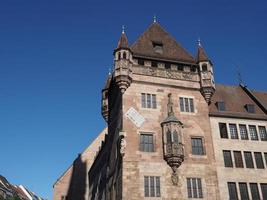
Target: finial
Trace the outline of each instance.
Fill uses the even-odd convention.
[[[238,80],[240,85],[243,85],[243,81],[241,72],[238,66],[235,68],[237,68],[237,72]]]
[[[109,72],[108,74],[110,77],[111,73],[111,68],[109,68]]]
[[[197,43],[198,41],[198,46],[201,47],[201,41],[199,37],[198,39]]]
[[[125,27],[126,26],[122,25],[122,34],[126,33],[125,32]]]
[[[156,23],[157,22],[157,18],[155,14],[153,18],[153,23]]]

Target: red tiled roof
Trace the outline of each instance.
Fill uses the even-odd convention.
[[[163,59],[177,61],[187,62],[191,63],[195,63],[195,59],[179,44],[176,41],[172,36],[168,33],[156,22],[155,22],[137,39],[131,47],[132,52],[133,51],[134,56],[140,56]],[[162,49],[163,49],[162,53],[158,53],[154,51],[153,42],[162,45]]]

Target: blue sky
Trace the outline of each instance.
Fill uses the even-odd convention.
[[[100,93],[109,69],[112,65],[112,54],[121,32],[121,26],[125,25],[128,38],[131,44],[152,22],[154,13],[158,16],[159,23],[169,32],[194,56],[196,52],[196,41],[200,37],[203,45],[214,64],[216,82],[232,85],[238,84],[236,67],[238,67],[246,84],[251,88],[267,91],[266,77],[267,69],[267,5],[266,1],[236,1],[224,0],[220,1],[192,0],[168,1],[147,1],[61,0],[9,0],[0,2],[0,159],[0,173],[8,178],[12,183],[23,184],[41,196],[51,199],[52,195],[52,185],[65,169],[71,164],[73,160],[106,125],[100,113]]]

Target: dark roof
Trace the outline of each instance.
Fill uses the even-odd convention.
[[[211,104],[209,106],[210,115],[224,116],[233,117],[237,117],[253,119],[267,119],[267,116],[259,106],[248,94],[242,87],[243,86],[232,86],[220,85],[216,85],[216,89],[214,94],[212,98]],[[248,113],[245,107],[246,104],[251,104],[255,105],[255,113]],[[224,102],[226,111],[218,111],[217,106],[217,102]],[[264,93],[258,93],[259,96],[265,96]]]
[[[156,59],[162,59],[185,62],[194,63],[195,63],[194,57],[190,55],[181,45],[177,43],[175,39],[168,33],[156,22],[154,22],[134,43],[131,47],[131,49],[133,52],[134,56],[141,56],[148,57]],[[162,53],[157,53],[154,51],[153,42],[157,44],[161,44],[163,49]]]
[[[128,40],[126,35],[125,32],[122,32],[121,36],[118,42],[117,49],[125,48],[129,48]]]
[[[196,61],[197,59],[197,62],[209,61],[209,59],[204,49],[200,44],[198,47]]]
[[[256,96],[256,97],[265,108],[267,111],[267,92],[252,91],[252,94]]]

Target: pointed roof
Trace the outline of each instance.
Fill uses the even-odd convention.
[[[128,40],[126,35],[124,31],[123,30],[120,38],[118,42],[117,48],[115,49],[127,48],[128,50],[129,47]]]
[[[156,58],[175,61],[180,61],[184,62],[195,63],[195,61],[192,55],[191,55],[179,44],[177,42],[172,36],[161,27],[159,23],[155,22],[134,42],[134,43],[131,47],[131,49],[136,56],[145,57]],[[162,52],[160,53],[156,52],[153,45],[157,44],[161,46],[162,46]]]
[[[198,45],[197,53],[197,57],[196,58],[197,62],[210,61],[210,60],[207,55],[204,49],[200,43]]]

